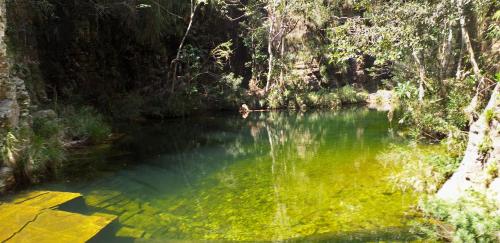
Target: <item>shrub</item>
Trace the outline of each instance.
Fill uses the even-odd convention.
[[[358,95],[358,93],[355,88],[349,85],[347,85],[343,87],[339,89],[338,88],[337,94],[338,92],[338,96],[343,104],[353,104],[359,102]]]
[[[449,203],[439,199],[433,198],[422,201],[419,206],[425,217],[439,220],[439,223],[430,224],[430,223],[420,225],[421,231],[427,233],[428,236],[435,239],[445,238],[453,242],[498,242],[497,234],[500,232],[500,216],[495,201],[487,198],[479,192],[471,192],[454,203]]]
[[[324,108],[328,108],[332,109],[337,108],[341,105],[341,101],[337,93],[328,91],[329,90],[322,90],[314,92],[310,92],[306,94],[306,104],[310,107]]]
[[[266,100],[267,100],[267,104],[270,109],[277,109],[285,107],[288,103],[285,101],[283,95],[282,97],[282,92],[280,89],[274,88],[270,90]]]

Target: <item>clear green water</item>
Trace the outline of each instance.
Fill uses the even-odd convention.
[[[412,236],[409,232],[409,208],[416,203],[412,194],[401,193],[387,180],[395,168],[388,168],[374,158],[396,140],[385,113],[358,109],[349,109],[344,111],[296,113],[285,112],[253,113],[246,119],[230,115],[176,120],[142,127],[125,126],[128,136],[115,146],[76,156],[72,166],[61,174],[61,178],[80,178],[45,186],[41,189],[55,189],[82,193],[90,211],[114,214],[119,216],[115,231],[99,238],[103,242],[135,238],[163,240],[240,240],[249,241],[316,240],[348,242],[411,240]]]

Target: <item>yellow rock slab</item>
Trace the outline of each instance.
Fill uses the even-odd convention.
[[[63,192],[49,191],[33,191],[16,196],[10,203],[23,205],[28,206],[32,206],[44,209],[54,208],[64,203],[68,202],[82,196],[78,193]]]
[[[37,215],[43,210],[40,208],[32,207],[13,204],[0,204],[0,242],[3,242],[13,236],[17,232],[21,231],[24,226],[36,219]]]
[[[80,194],[76,193],[45,191],[34,191],[17,195],[6,203],[0,202],[0,242],[35,242],[39,243],[48,242],[85,242],[89,240],[93,237],[109,224],[116,219],[116,216],[104,214],[84,215],[56,210],[56,207],[81,196]]]
[[[55,210],[44,210],[38,215],[34,221],[28,224],[19,232],[12,237],[8,242],[35,242],[39,243],[50,242],[86,242],[94,236],[115,219],[115,217],[107,215],[105,218],[103,215],[95,216],[89,216],[66,212]]]

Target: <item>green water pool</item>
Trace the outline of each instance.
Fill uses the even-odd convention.
[[[128,134],[112,147],[97,148],[91,153],[75,153],[72,163],[59,173],[60,181],[45,185],[38,189],[62,190],[82,193],[88,211],[109,213],[119,216],[114,230],[96,239],[101,242],[190,240],[267,241],[311,241],[347,242],[408,241],[413,240],[409,225],[412,218],[411,208],[416,202],[415,195],[398,191],[388,178],[398,169],[376,160],[377,155],[389,148],[389,144],[399,142],[385,113],[358,108],[339,111],[305,112],[273,112],[251,113],[246,119],[236,115],[218,115],[176,120],[140,126],[127,124],[120,128]]]

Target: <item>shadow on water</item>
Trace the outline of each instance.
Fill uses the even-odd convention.
[[[97,150],[96,154],[83,153],[61,173],[61,182],[42,186],[42,189],[49,189],[79,192],[83,194],[86,207],[68,206],[67,210],[116,214],[119,218],[112,226],[96,238],[96,242],[122,242],[134,239],[161,241],[165,239],[176,240],[283,241],[361,242],[374,240],[405,241],[413,237],[408,231],[406,212],[415,201],[413,196],[396,190],[388,181],[389,170],[375,160],[376,155],[394,140],[393,131],[384,113],[358,109],[340,111],[296,113],[292,112],[275,112],[253,113],[245,119],[237,116],[218,116],[176,120],[144,126],[124,126],[127,136],[116,145]]]

